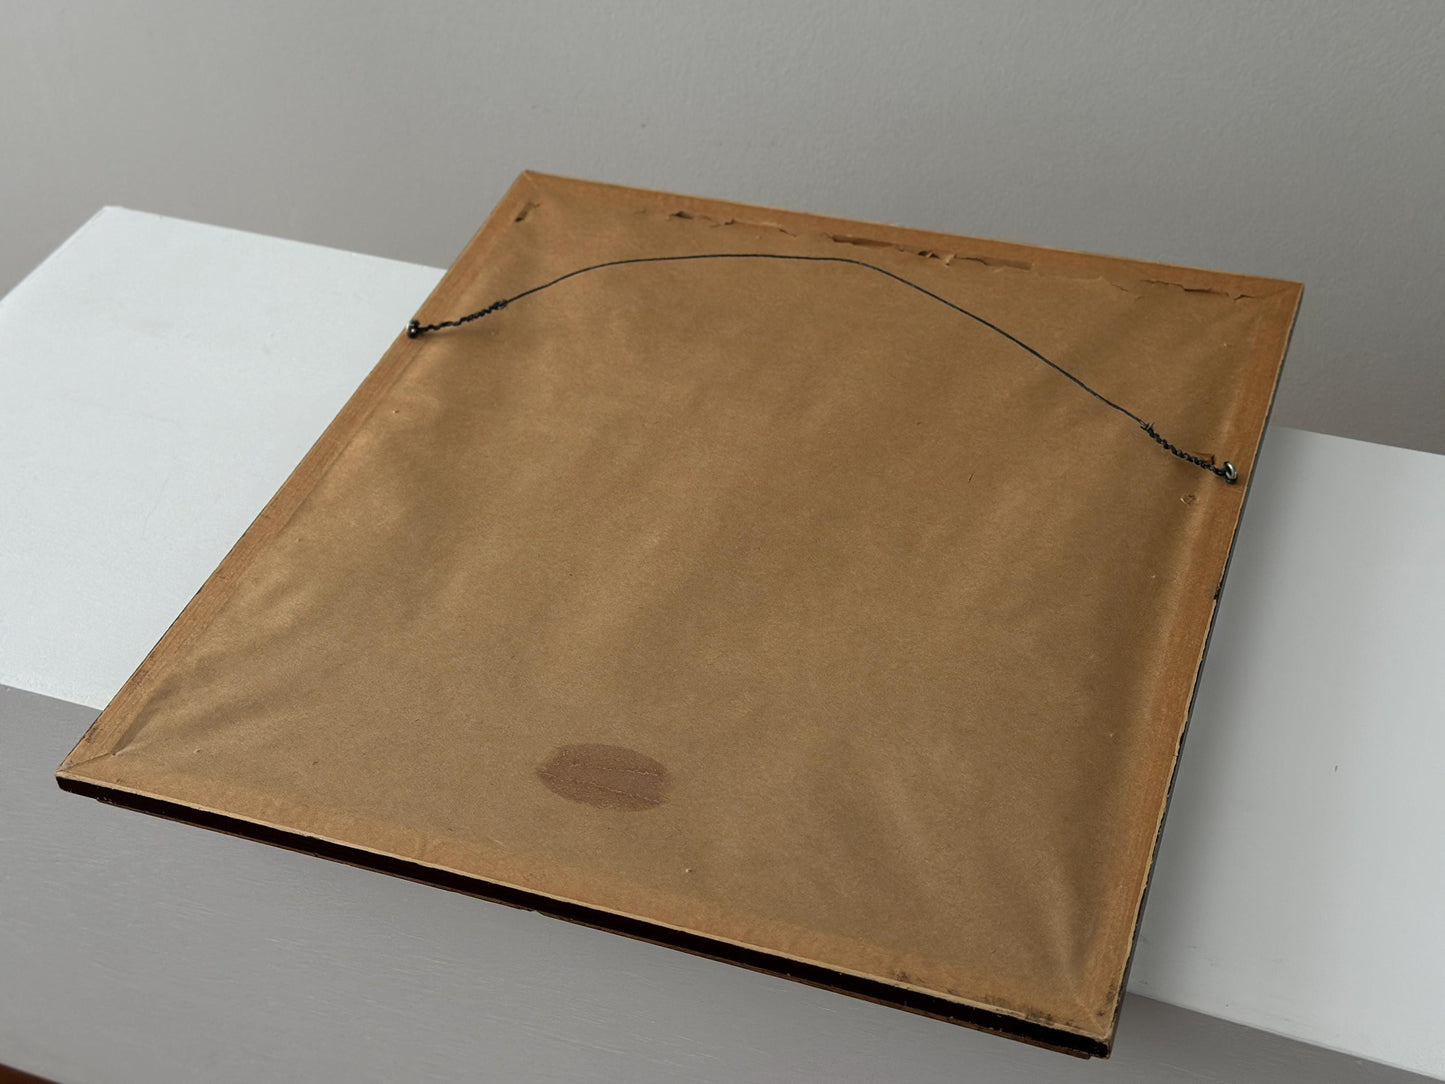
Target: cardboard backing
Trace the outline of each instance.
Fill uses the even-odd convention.
[[[417,314],[423,324],[452,318],[594,262],[670,254],[740,252],[852,256],[910,280],[1003,328],[1189,450],[1236,464],[1236,486],[1168,454],[1142,431],[1002,335],[880,275],[846,264],[728,259],[633,265],[582,274],[469,325],[397,341],[60,768],[60,786],[98,798],[510,903],[1077,1054],[1107,1055],[1175,765],[1223,577],[1301,292],[1291,283],[880,226],[524,173]]]

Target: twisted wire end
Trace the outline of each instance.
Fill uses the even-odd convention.
[[[422,325],[415,319],[410,322],[407,327],[407,337],[414,339],[423,334],[444,329],[458,327],[506,308],[512,299],[500,299],[482,309],[453,320],[426,325]]]
[[[1221,466],[1215,464],[1212,456],[1208,457],[1194,455],[1182,450],[1159,434],[1152,423],[1141,423],[1142,430],[1153,440],[1176,457],[1208,471],[1223,479],[1227,484],[1236,484],[1238,477],[1237,469],[1232,462],[1227,461]]]

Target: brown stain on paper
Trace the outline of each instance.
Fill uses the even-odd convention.
[[[668,783],[667,769],[660,762],[639,752],[621,746],[588,743],[565,745],[557,748],[536,770],[538,778],[553,792],[568,799],[601,808],[625,811],[640,811],[653,808],[665,802]]]

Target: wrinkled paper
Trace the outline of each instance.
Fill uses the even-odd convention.
[[[1052,1029],[1043,1041],[1106,1053],[1192,691],[1300,292],[1289,283],[904,230],[524,174],[417,315],[424,322],[450,319],[593,262],[659,254],[750,252],[843,255],[882,267],[985,317],[1149,422],[1181,448],[1237,464],[1237,486],[1171,456],[1130,422],[994,331],[874,272],[832,263],[725,260],[636,265],[585,273],[468,325],[397,342],[61,769],[61,782],[150,798],[354,849],[643,921],[665,943],[679,931],[764,953],[784,975],[795,962],[874,981],[904,1007],[960,1005]]]

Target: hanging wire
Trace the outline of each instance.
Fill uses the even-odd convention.
[[[575,277],[609,268],[644,264],[706,260],[767,260],[842,264],[856,266],[884,276],[925,296],[974,321],[1008,340],[1068,380],[1101,403],[1132,421],[1159,446],[1178,458],[1207,471],[1233,485],[1239,475],[1232,462],[1216,465],[1213,456],[1197,455],[1184,451],[1161,435],[1150,422],[1106,396],[1038,350],[984,317],[896,273],[859,259],[837,256],[744,252],[718,253],[685,254],[627,258],[600,262],[573,270],[512,296],[495,301],[483,308],[452,320],[423,324],[414,319],[407,326],[407,336],[414,339],[422,335],[464,325],[500,311],[525,298],[549,289]]]

